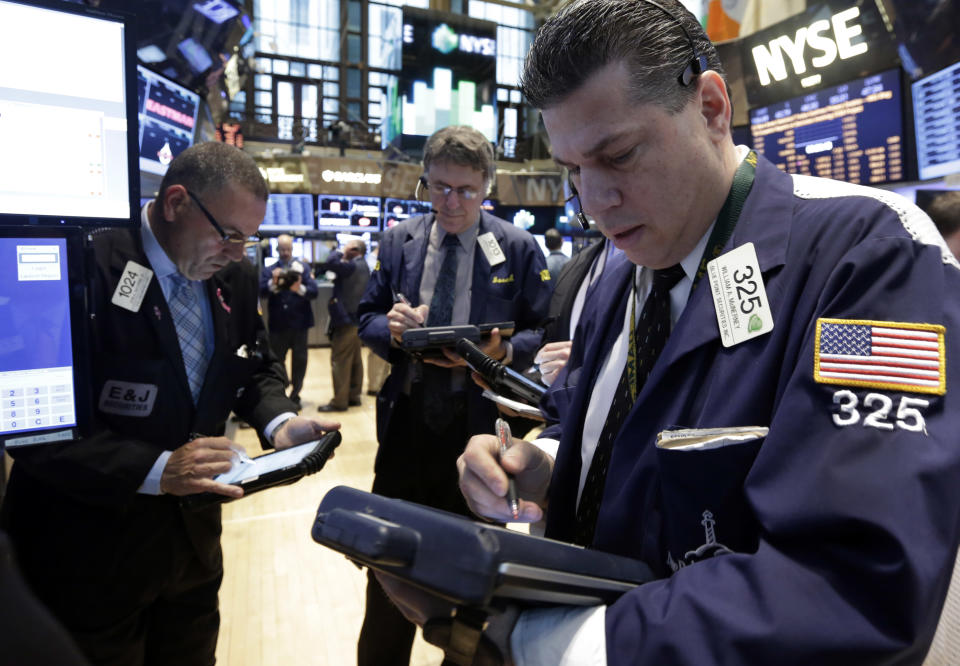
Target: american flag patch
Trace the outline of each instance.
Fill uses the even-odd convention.
[[[943,395],[946,391],[944,335],[945,327],[939,325],[878,321],[818,319],[814,357],[814,380],[823,383],[907,391]]]

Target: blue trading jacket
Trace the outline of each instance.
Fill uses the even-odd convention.
[[[520,368],[529,366],[540,343],[543,323],[547,316],[552,287],[543,254],[531,235],[498,218],[482,212],[478,236],[492,232],[507,260],[492,268],[478,244],[475,250],[469,321],[474,324],[508,321],[515,321],[515,332],[511,339],[513,347],[513,365]],[[380,246],[377,263],[359,307],[361,338],[373,351],[393,364],[393,369],[378,397],[378,436],[381,443],[396,399],[403,387],[410,359],[406,353],[391,345],[386,313],[393,307],[393,294],[400,292],[416,307],[419,303],[419,289],[434,215],[430,214],[406,220],[386,232]],[[482,397],[472,382],[468,382],[470,432],[490,432],[496,413],[493,403]]]
[[[722,346],[707,278],[696,288],[615,443],[595,535],[595,548],[645,559],[663,578],[624,595],[605,614],[609,664],[919,664],[931,643],[949,583],[960,533],[960,304],[960,269],[923,213],[899,197],[878,190],[782,173],[761,157],[754,186],[726,250],[753,242],[776,326],[770,333],[729,348]],[[549,501],[547,536],[570,540],[579,478],[581,429],[592,385],[624,318],[631,264],[621,260],[606,272],[596,300],[582,316],[567,370],[554,384],[544,407],[561,420],[551,431],[562,434]],[[816,354],[830,343],[818,337],[818,321],[825,318],[845,335],[884,322],[942,325],[944,361],[932,373],[945,381],[943,395],[881,385],[865,370],[864,380],[818,381]],[[762,440],[709,450],[679,451],[655,447],[658,433],[667,429],[758,426],[770,428]]]

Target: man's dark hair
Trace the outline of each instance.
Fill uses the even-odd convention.
[[[551,228],[546,230],[544,235],[546,248],[551,251],[560,249],[562,246],[562,238],[558,230],[554,228]]]
[[[938,195],[930,204],[926,212],[934,222],[941,235],[946,237],[960,230],[960,191],[953,191]]]
[[[269,195],[268,187],[256,163],[250,155],[233,146],[217,142],[207,142],[194,145],[184,151],[173,160],[162,180],[158,195],[158,201],[163,201],[165,193],[168,187],[175,184],[182,185],[198,197],[219,192],[229,185],[236,185],[266,201]]]
[[[428,138],[424,147],[423,162],[424,171],[428,171],[432,163],[447,162],[461,166],[466,166],[482,172],[488,185],[492,183],[496,170],[495,156],[491,142],[480,131],[468,126],[448,126],[437,131]]]
[[[624,61],[632,77],[628,97],[638,104],[655,103],[671,113],[682,111],[696,90],[695,81],[685,87],[677,79],[695,56],[690,42],[678,22],[679,20],[695,44],[697,54],[706,57],[707,67],[726,77],[717,52],[697,20],[684,6],[675,0],[656,0],[663,8],[645,0],[577,0],[562,9],[541,27],[527,56],[521,82],[521,90],[530,104],[539,109],[549,108],[560,103],[596,72],[612,62]]]

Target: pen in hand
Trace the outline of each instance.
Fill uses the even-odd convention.
[[[495,425],[500,447],[499,455],[501,459],[505,454],[512,443],[512,436],[509,424],[501,418],[497,418]],[[519,503],[515,481],[512,474],[507,473],[508,479],[507,496],[507,500],[514,519],[519,519]]]

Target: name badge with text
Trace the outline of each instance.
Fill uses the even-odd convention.
[[[767,333],[773,329],[774,324],[760,270],[754,245],[747,243],[707,263],[707,270],[722,342],[725,347],[730,347]]]
[[[133,312],[138,312],[140,308],[146,292],[153,275],[153,271],[131,260],[127,262],[111,300],[113,304]]]
[[[504,262],[506,258],[495,237],[491,231],[477,236],[477,240],[487,260],[491,267],[496,266]]]
[[[152,412],[157,393],[158,385],[113,380],[108,380],[104,385],[99,396],[98,407],[101,412],[131,417],[148,417]]]

